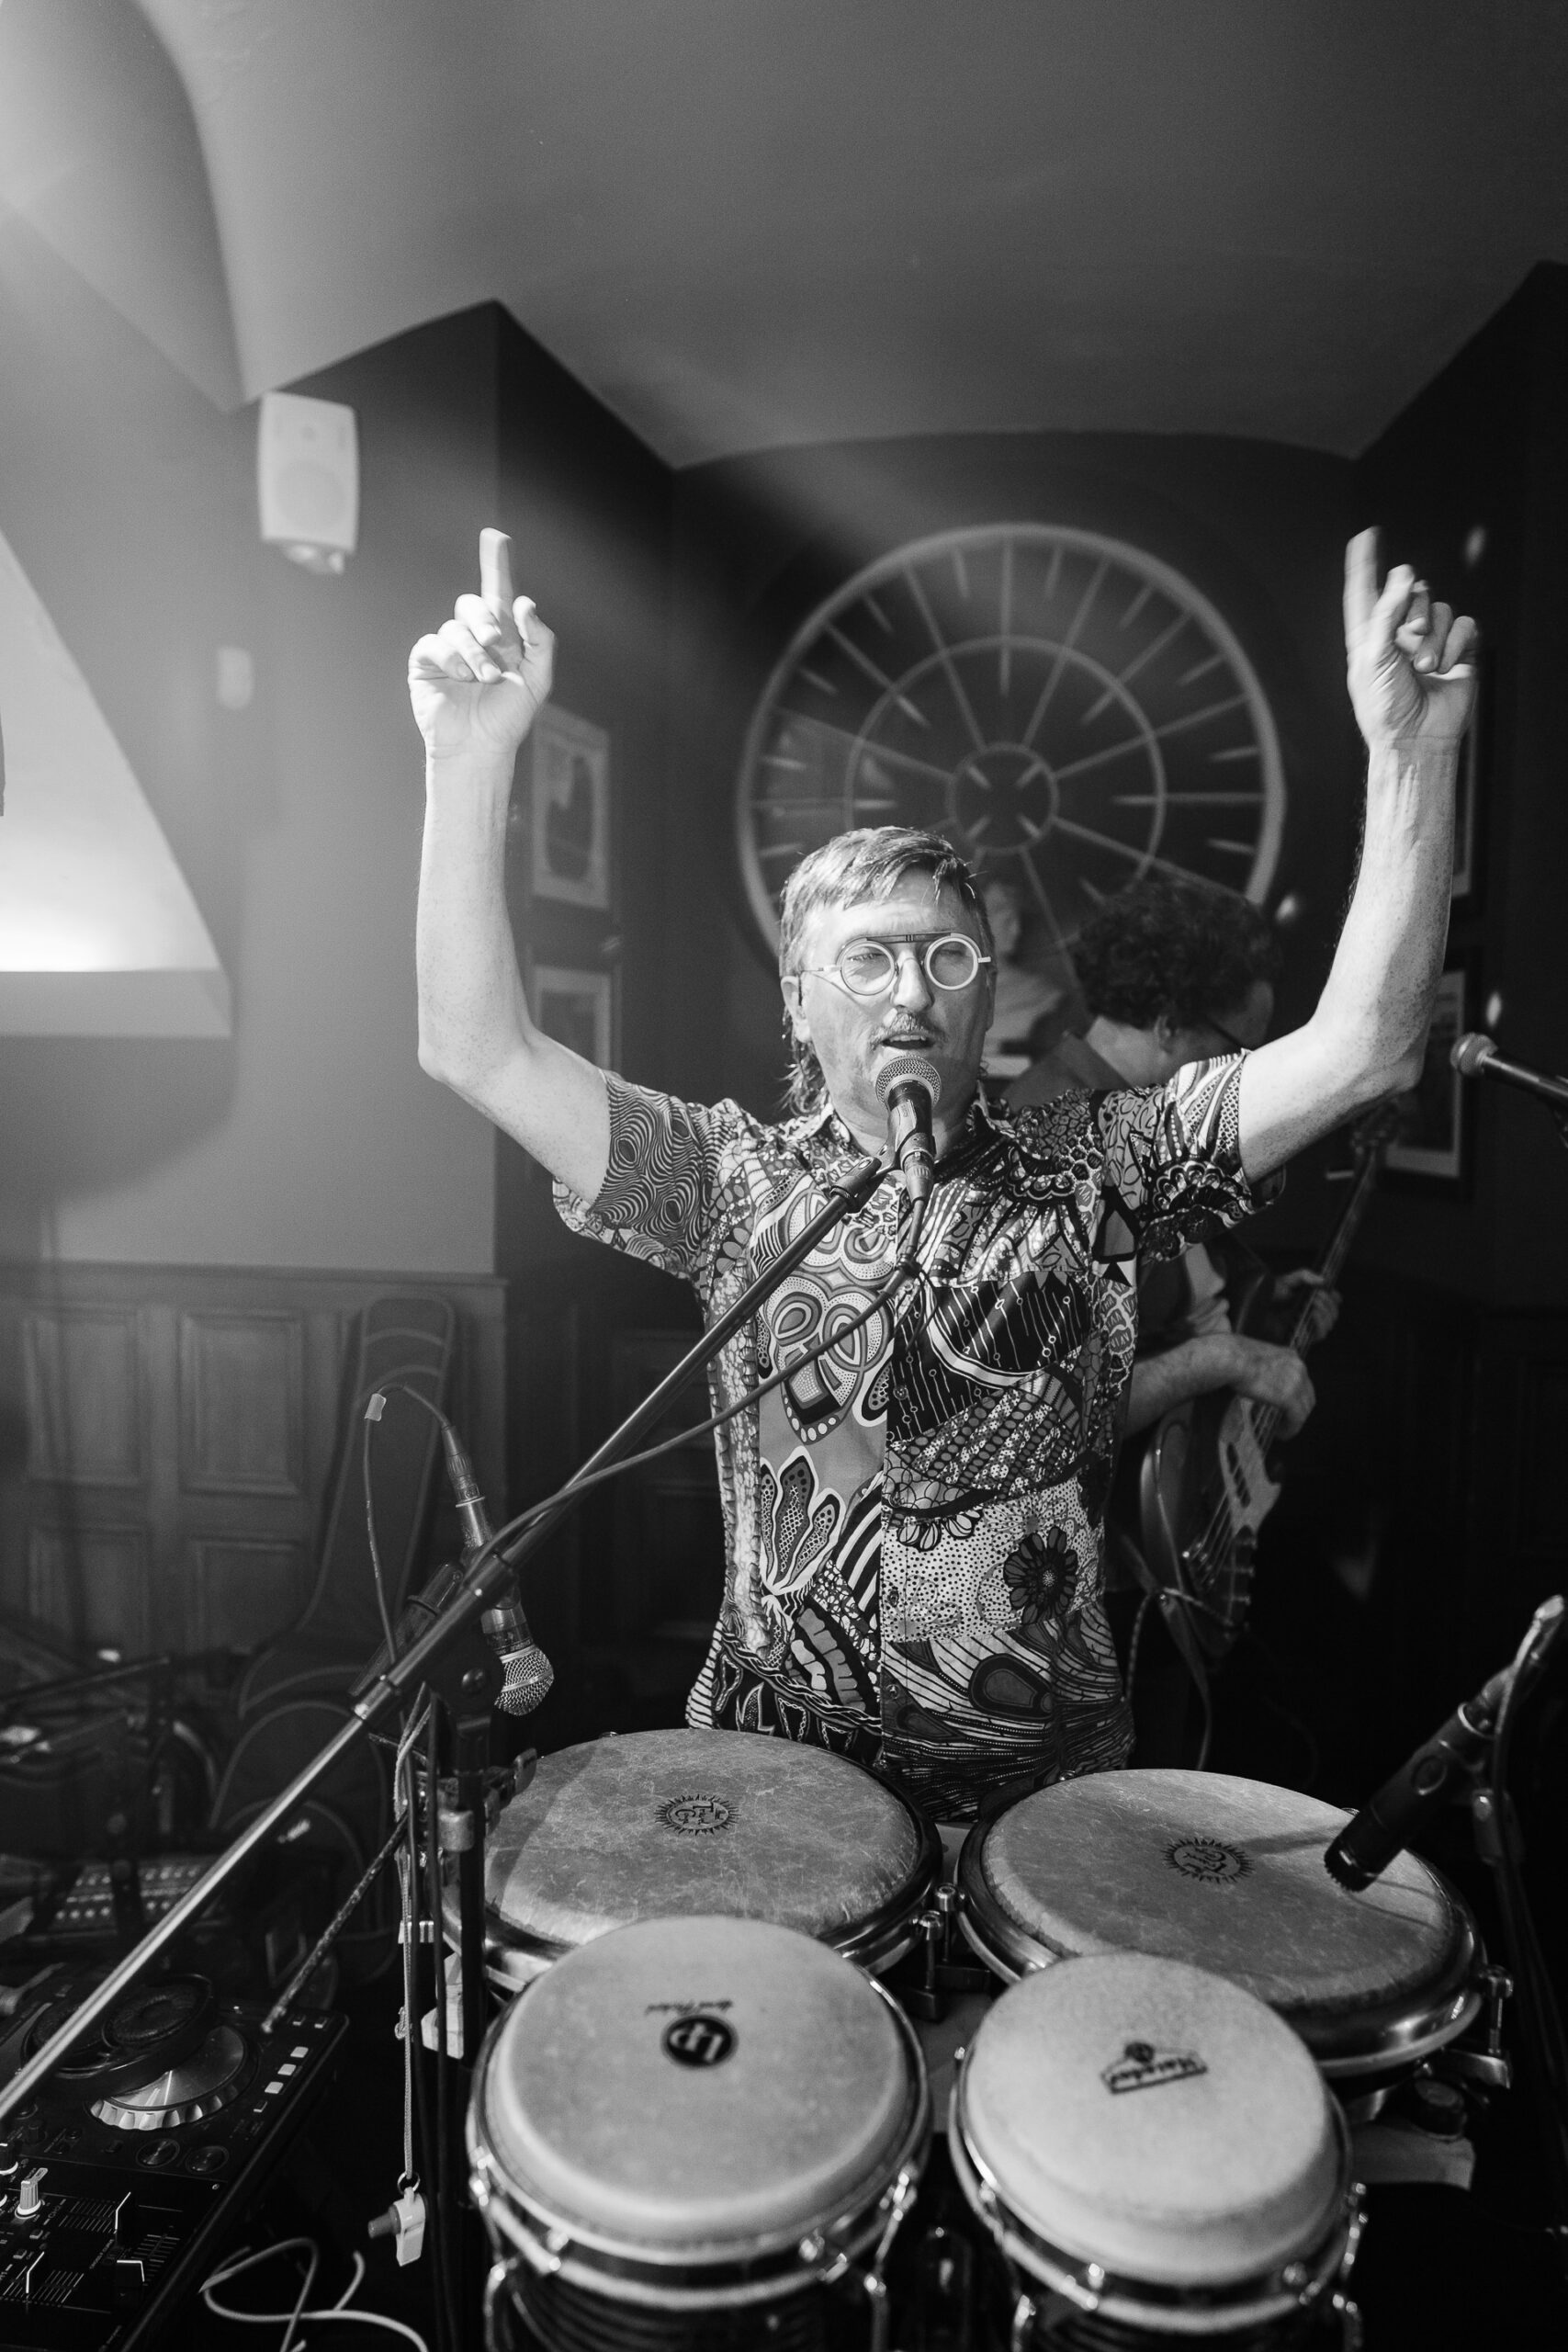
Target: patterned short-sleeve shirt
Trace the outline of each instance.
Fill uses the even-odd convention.
[[[716,1440],[728,1553],[727,1596],[687,1721],[773,1732],[844,1751],[900,1781],[930,1812],[960,1820],[1001,1781],[1050,1780],[1125,1763],[1132,1736],[1102,1603],[1102,1522],[1137,1334],[1138,1261],[1170,1257],[1254,1205],[1239,1160],[1236,1104],[1242,1057],[1184,1068],[1164,1089],[1073,1094],[1015,1113],[983,1098],[940,1166],[919,1248],[923,1283],[900,1289],[859,1332],[721,1429]],[[798,1231],[862,1151],[831,1111],[773,1125],[729,1102],[696,1105],[607,1077],[612,1143],[604,1186],[592,1205],[556,1187],[565,1222],[689,1281],[711,1322]],[[862,1308],[893,1268],[904,1197],[894,1179],[832,1232],[716,1359],[709,1373],[716,1410],[732,1403]]]

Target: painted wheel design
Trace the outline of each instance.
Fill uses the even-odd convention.
[[[763,938],[776,947],[779,893],[798,857],[842,829],[893,821],[938,829],[990,876],[1015,882],[1039,910],[1050,948],[1066,951],[1095,904],[1151,869],[1201,878],[1261,901],[1277,865],[1287,797],[1276,731],[1260,684],[1233,630],[1204,594],[1161,560],[1088,530],[1013,523],[957,530],[905,546],[857,574],[804,623],[776,666],[750,728],[738,788],[738,847],[750,901]]]

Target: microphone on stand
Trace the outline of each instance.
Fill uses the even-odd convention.
[[[935,1154],[931,1118],[943,1089],[941,1074],[934,1063],[919,1055],[896,1054],[884,1063],[874,1081],[875,1091],[888,1114],[888,1141],[911,1204],[927,1199],[934,1178]]]
[[[1363,1891],[1407,1845],[1427,1815],[1449,1798],[1456,1782],[1476,1763],[1490,1744],[1511,1668],[1499,1669],[1475,1696],[1462,1703],[1376,1792],[1325,1850],[1324,1863],[1332,1879],[1352,1892]]]
[[[1568,1080],[1506,1060],[1498,1053],[1495,1040],[1482,1033],[1468,1033],[1458,1039],[1450,1051],[1450,1064],[1464,1079],[1483,1076],[1521,1090],[1547,1103],[1560,1114],[1568,1111]]]
[[[534,1639],[525,1617],[513,1577],[494,1602],[481,1614],[480,1624],[486,1642],[501,1661],[504,1680],[494,1705],[510,1715],[525,1716],[539,1705],[554,1684],[553,1666]],[[463,1532],[466,1562],[490,1540],[491,1532],[470,1462],[453,1427],[443,1418],[441,1425],[447,1468]]]

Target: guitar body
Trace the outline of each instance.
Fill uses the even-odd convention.
[[[1243,1628],[1250,1602],[1258,1531],[1280,1495],[1280,1485],[1270,1477],[1248,1403],[1227,1390],[1179,1406],[1162,1419],[1145,1442],[1138,1471],[1137,1500],[1142,1551],[1158,1582],[1191,1603],[1186,1614],[1194,1639],[1212,1664],[1224,1658]]]
[[[1212,1665],[1224,1659],[1243,1630],[1250,1602],[1259,1530],[1281,1491],[1268,1467],[1278,1414],[1226,1389],[1177,1406],[1130,1448],[1117,1483],[1122,1498],[1136,1486],[1132,1511],[1143,1560],[1163,1595],[1171,1594],[1196,1647]],[[1340,1269],[1371,1196],[1383,1153],[1397,1123],[1397,1114],[1379,1110],[1359,1124],[1352,1137],[1355,1169],[1353,1188],[1317,1269],[1331,1283]],[[1268,1295],[1269,1278],[1260,1268],[1233,1304],[1233,1329],[1253,1332]],[[1309,1317],[1303,1314],[1293,1340],[1300,1352],[1311,1344]]]

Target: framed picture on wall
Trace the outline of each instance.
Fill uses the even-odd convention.
[[[1460,756],[1460,772],[1453,789],[1453,882],[1447,886],[1450,899],[1472,899],[1476,889],[1476,814],[1481,799],[1481,703],[1477,701]]]
[[[610,739],[604,729],[547,704],[536,719],[531,734],[531,884],[536,896],[593,910],[608,910],[611,903],[610,817]]]
[[[1471,972],[1461,961],[1442,973],[1426,1046],[1422,1072],[1412,1095],[1408,1117],[1396,1140],[1387,1149],[1384,1165],[1388,1176],[1428,1188],[1462,1193],[1469,1182],[1470,1094],[1450,1059],[1451,1048],[1466,1029],[1468,1002],[1473,992]]]
[[[535,1023],[544,1033],[602,1069],[615,1067],[614,984],[610,974],[537,964],[534,967],[531,1007]]]

